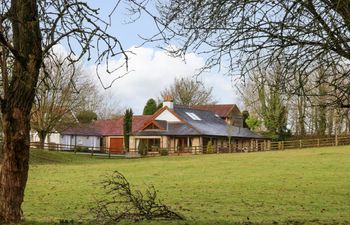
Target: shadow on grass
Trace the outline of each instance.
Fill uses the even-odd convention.
[[[149,221],[146,220],[138,222],[125,221],[119,224],[124,225],[132,224],[137,225],[215,225],[273,225],[346,225],[350,224],[349,221],[339,221],[331,220],[327,221],[313,220],[308,221],[300,220],[276,221],[256,222],[245,221],[237,222],[239,221],[233,222],[219,220],[201,221],[188,220],[182,221],[167,221],[163,220]],[[21,225],[97,225],[93,222],[83,222],[71,220],[61,220],[59,221],[49,221],[45,222],[31,221],[24,221]]]
[[[258,222],[254,222],[246,221],[238,222],[218,221],[206,221],[198,222],[194,221],[194,222],[189,224],[196,225],[209,225],[213,224],[228,225],[347,225],[350,223],[349,222],[329,221],[309,220],[311,221],[297,220],[289,220],[287,221],[274,221]]]

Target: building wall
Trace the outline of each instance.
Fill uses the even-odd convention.
[[[238,127],[243,127],[243,117],[241,113],[238,108],[234,107],[230,113],[229,113],[228,117],[224,118],[227,124],[232,125]]]
[[[131,136],[130,141],[130,145],[131,151],[136,151],[138,150],[138,146],[141,139],[160,139],[160,148],[167,148],[169,151],[169,153],[173,153],[177,148],[179,144],[177,138],[175,138],[167,136]],[[200,148],[202,145],[202,138],[200,137],[191,137],[190,136],[192,145],[189,147],[197,147],[196,151],[198,152],[201,148]]]
[[[228,146],[229,148],[228,138],[226,137],[216,138],[218,137],[211,137],[213,138],[207,137],[204,138],[200,136],[193,137],[192,135],[191,140],[191,145],[187,148],[186,146],[185,148],[194,154],[198,154],[206,152],[206,143],[211,139],[213,144],[215,148],[215,152],[229,152]],[[140,140],[145,139],[160,139],[160,148],[167,148],[170,154],[177,152],[179,144],[179,137],[159,136],[130,136],[130,151],[135,153],[138,151],[138,147]],[[235,152],[250,151],[254,151],[263,150],[268,148],[267,144],[269,143],[265,140],[260,140],[239,138],[231,137],[231,151]]]
[[[81,146],[88,147],[89,149],[93,149],[92,148],[97,151],[101,150],[100,149],[100,137],[94,136],[85,136],[65,135],[61,135],[60,138],[60,142],[63,146],[64,144],[63,149],[66,150],[73,150],[75,146]]]
[[[187,147],[192,150],[193,153],[197,153],[202,152],[202,137],[196,137],[190,136],[192,137],[188,137],[192,140],[190,141],[191,145]],[[178,138],[172,138],[168,137],[167,148],[168,148],[170,153],[174,153],[177,149],[180,143],[179,144]]]
[[[229,145],[228,138],[226,137],[217,138],[213,137],[211,138],[209,137],[205,137],[203,148],[206,153],[208,141],[211,140],[216,152],[243,152],[256,151],[260,151],[269,149],[268,146],[269,140],[260,139],[240,138],[231,137],[231,145]]]
[[[202,148],[202,137],[193,137],[192,140],[192,148],[193,146],[192,152],[193,154],[202,153],[203,149]]]
[[[232,115],[231,121],[231,125],[238,127],[243,127],[243,117],[239,115]]]
[[[164,120],[170,122],[179,122],[181,121],[168,110],[166,110],[164,111],[159,115],[156,118],[156,120]]]
[[[141,139],[160,139],[160,148],[166,148],[167,146],[168,141],[168,137],[166,136],[130,136],[130,152],[138,152],[138,146],[140,142]]]
[[[135,136],[130,136],[129,147],[130,145],[130,151],[134,151],[137,152],[137,149],[139,142],[136,138]]]
[[[45,141],[45,143],[49,143],[60,144],[60,134],[58,133],[50,133],[46,136]],[[40,140],[40,139],[37,132],[30,132],[30,141],[33,142],[39,142]]]

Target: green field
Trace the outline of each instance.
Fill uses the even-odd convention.
[[[103,179],[115,170],[122,172],[132,184],[139,188],[152,183],[159,192],[160,198],[174,209],[186,216],[187,222],[174,222],[181,224],[313,224],[350,224],[350,147],[334,147],[330,148],[309,149],[269,152],[189,156],[155,157],[139,159],[109,159],[95,158],[67,153],[61,153],[33,150],[31,156],[31,168],[23,207],[25,219],[29,224],[47,224],[56,223],[63,219],[86,223],[91,217],[88,210],[103,194],[100,183]],[[156,224],[152,221],[141,224]],[[160,224],[170,224],[167,222],[156,222]]]

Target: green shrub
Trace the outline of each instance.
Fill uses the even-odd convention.
[[[207,145],[206,153],[210,154],[215,153],[215,147],[212,142],[211,140],[210,140]]]
[[[167,148],[161,148],[159,151],[160,155],[163,156],[167,156],[169,153]]]
[[[145,143],[141,140],[139,143],[138,148],[138,153],[142,156],[143,156],[147,155],[147,151]]]

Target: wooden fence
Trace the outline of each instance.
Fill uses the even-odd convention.
[[[295,140],[285,141],[271,142],[270,145],[269,150],[279,150],[294,149],[298,149],[314,147],[322,147],[333,146],[346,145],[350,145],[350,136],[337,136],[333,137],[318,138],[310,139],[305,139]]]
[[[285,141],[271,141],[267,140],[253,141],[247,141],[239,145],[237,144],[229,146],[225,146],[221,145],[217,146],[212,146],[209,152],[207,146],[195,146],[183,148],[182,149],[173,147],[167,149],[169,155],[199,154],[216,153],[224,153],[247,152],[270,151],[307,148],[314,147],[339,146],[342,145],[350,145],[350,136],[337,136],[331,137],[309,139],[305,139]],[[110,149],[101,147],[77,146],[58,144],[50,143],[46,143],[42,148],[53,151],[62,151],[78,153],[87,153],[92,156],[97,155],[104,155],[109,157],[116,156],[124,156],[129,154],[124,150],[118,154],[111,153]],[[161,150],[160,148],[148,152],[147,155],[159,155]],[[36,141],[30,144],[32,149],[41,148],[41,147]],[[129,152],[138,152],[138,149],[130,149]]]
[[[31,149],[44,149],[52,151],[55,151],[74,152],[75,154],[80,153],[87,153],[91,155],[91,156],[98,155],[104,155],[109,157],[109,158],[113,156],[122,156],[129,155],[126,153],[128,153],[124,148],[121,153],[112,153],[111,149],[103,147],[95,147],[75,145],[69,145],[50,143],[45,143],[43,147],[37,142],[31,142],[30,145]],[[176,148],[167,148],[168,154],[172,155],[193,154],[200,154],[203,152],[203,148],[199,146],[194,146],[190,147],[187,147],[182,149]],[[154,155],[159,155],[160,153],[161,148],[156,149],[156,148],[151,151],[147,152],[147,155],[153,156]],[[131,148],[130,147],[129,152],[138,152],[138,149]]]
[[[45,149],[51,151],[74,152],[75,154],[80,153],[90,154],[91,156],[98,155],[103,155],[107,156],[111,159],[111,156],[122,156],[126,153],[124,151],[120,154],[112,154],[109,148],[101,147],[79,146],[81,145],[68,145],[52,143],[45,143],[42,147],[41,144],[37,142],[31,142],[30,145],[31,149]]]

